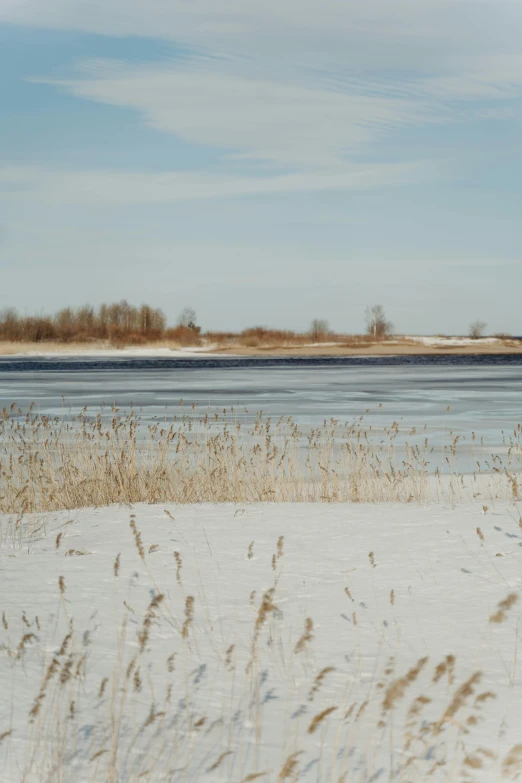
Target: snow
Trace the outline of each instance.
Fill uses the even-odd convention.
[[[426,346],[435,346],[439,347],[450,346],[456,347],[461,346],[473,346],[490,345],[502,342],[499,338],[491,337],[478,338],[462,337],[430,336],[407,336],[405,339],[418,342]]]
[[[522,672],[517,651],[522,579],[522,539],[517,504],[499,501],[485,508],[482,502],[432,505],[285,504],[111,507],[28,516],[23,520],[0,517],[1,606],[9,628],[0,627],[0,732],[13,731],[0,742],[0,781],[6,781],[203,781],[235,783],[261,772],[260,782],[283,780],[281,769],[293,753],[298,781],[490,781],[515,778],[522,720]],[[140,652],[139,634],[150,603],[161,592],[164,600],[149,612],[149,636]],[[45,693],[33,724],[27,718],[43,683]],[[145,556],[140,558],[130,523],[133,514]],[[54,655],[58,668],[45,686],[44,676]],[[314,624],[297,651],[308,617]],[[261,622],[259,612],[264,594],[269,611]],[[72,626],[73,635],[65,652],[59,649]],[[333,707],[312,730],[314,717]],[[23,634],[35,634],[20,647]],[[78,667],[81,677],[66,679]],[[110,761],[118,775],[108,776]]]
[[[328,347],[337,346],[341,343],[337,342],[333,341],[334,342],[315,342],[303,344],[302,346],[298,346],[301,347],[307,348],[310,347]]]
[[[112,348],[104,349],[95,347],[91,348],[86,348],[57,351],[38,351],[30,350],[6,355],[6,358],[18,357],[22,356],[27,357],[58,358],[62,359],[75,357],[108,358],[116,357],[135,358],[169,358],[213,355],[212,351],[216,346],[212,344],[207,344],[203,346],[181,347],[176,349],[161,347],[139,348],[141,347]]]

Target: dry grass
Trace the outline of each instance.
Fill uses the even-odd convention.
[[[114,503],[201,502],[423,502],[443,496],[453,499],[470,494],[475,476],[488,474],[489,496],[518,498],[522,429],[519,425],[510,436],[504,436],[504,454],[477,464],[476,474],[467,481],[458,474],[458,451],[465,439],[449,436],[441,454],[431,446],[423,431],[410,430],[411,440],[397,447],[400,429],[396,422],[380,432],[366,426],[363,419],[344,424],[332,419],[305,433],[289,416],[274,421],[260,412],[253,423],[243,423],[239,411],[229,410],[197,416],[195,412],[145,425],[136,411],[123,414],[116,408],[91,413],[86,409],[69,419],[35,413],[32,408],[24,412],[14,405],[0,414],[0,511],[18,516],[29,512],[107,505]],[[8,535],[16,536],[20,520],[12,519]],[[283,544],[281,540],[274,562],[283,554]],[[476,445],[472,435],[470,446]]]
[[[406,675],[392,682],[386,691],[383,703],[383,710],[386,712],[392,710],[398,700],[402,699],[409,686],[413,684],[428,661],[427,657],[419,660],[417,664],[408,671]]]
[[[518,595],[515,593],[510,593],[504,600],[500,601],[497,608],[497,612],[490,617],[490,623],[502,623],[506,618],[507,613],[518,600]]]
[[[152,338],[146,335],[132,334],[114,334],[109,338],[91,337],[80,340],[43,339],[36,341],[28,339],[10,340],[0,338],[0,355],[13,355],[22,353],[76,353],[104,351],[116,348],[128,348],[132,347],[175,350],[181,347],[207,347],[210,352],[220,352],[257,351],[261,353],[282,349],[310,350],[310,345],[323,345],[329,349],[336,348],[344,351],[351,348],[359,349],[375,345],[383,345],[382,341],[376,341],[365,335],[346,335],[329,333],[312,339],[309,334],[290,331],[259,328],[248,329],[238,333],[208,332],[203,335],[187,327],[178,326],[174,328],[166,329]],[[416,345],[404,340],[400,343]]]
[[[384,342],[366,334],[347,334],[325,331],[315,334],[307,332],[301,333],[290,330],[270,329],[263,327],[253,327],[240,332],[206,332],[204,336],[207,341],[221,348],[241,347],[266,349],[271,348],[310,346],[310,344],[322,344],[360,347],[378,342]]]
[[[247,346],[238,342],[216,343],[210,349],[212,353],[232,353],[239,356],[262,356],[266,355],[285,356],[406,356],[431,356],[448,354],[475,355],[517,354],[522,352],[522,341],[517,340],[475,344],[471,343],[460,345],[445,344],[435,345],[425,345],[419,342],[399,337],[380,342],[365,338],[360,340],[355,337],[346,337],[337,342],[313,343],[309,340],[302,343],[268,343],[255,346]]]
[[[55,341],[14,341],[0,340],[0,355],[9,356],[24,353],[72,353],[83,352],[97,350],[106,350],[113,347],[110,342],[105,340],[95,341],[87,343],[83,342],[73,342],[67,343]]]
[[[24,354],[84,354],[102,352],[117,349],[129,349],[135,347],[141,349],[165,349],[174,351],[182,347],[201,346],[201,340],[188,336],[186,340],[182,336],[177,339],[175,331],[173,336],[162,337],[153,341],[149,339],[134,340],[130,339],[111,340],[97,339],[81,342],[69,341],[71,342],[43,341],[36,342],[28,341],[0,341],[0,356],[6,356]]]

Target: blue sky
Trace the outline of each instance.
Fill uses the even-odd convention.
[[[0,304],[30,312],[123,298],[161,306],[173,322],[184,306],[194,306],[204,329],[238,329],[255,323],[305,330],[313,317],[325,317],[336,330],[362,331],[365,306],[380,301],[399,332],[463,333],[476,317],[487,321],[490,330],[522,334],[518,297],[522,282],[522,127],[522,7],[518,0],[271,0],[191,0],[45,0],[4,0],[0,5],[0,96],[3,110],[0,132]]]

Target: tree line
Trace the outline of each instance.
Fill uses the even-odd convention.
[[[186,345],[194,345],[200,343],[201,329],[198,325],[195,310],[186,307],[180,314],[176,326],[169,328],[164,312],[147,304],[135,306],[124,300],[114,303],[102,304],[97,307],[86,305],[77,308],[69,307],[61,309],[53,315],[20,315],[15,308],[0,309],[0,340],[19,342],[44,342],[48,341],[71,342],[83,342],[104,340],[116,345],[137,344],[167,339]],[[243,342],[255,344],[276,340],[284,342],[309,339],[320,342],[340,336],[331,331],[327,319],[314,319],[305,334],[262,327],[248,328],[237,334],[207,332],[206,337],[211,340],[241,338]],[[366,335],[377,342],[393,337],[394,325],[387,317],[381,304],[366,308],[365,319]],[[470,324],[469,336],[477,340],[484,335],[486,324],[480,320]]]
[[[139,307],[129,304],[125,299],[117,303],[103,304],[96,308],[89,305],[76,308],[69,307],[61,309],[53,315],[20,315],[15,308],[6,308],[0,312],[0,339],[11,341],[25,341],[40,342],[44,341],[79,342],[102,339],[114,341],[134,339],[155,340],[164,336],[167,325],[166,317],[161,309],[144,304]]]

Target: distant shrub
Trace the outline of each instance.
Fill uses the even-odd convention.
[[[484,321],[478,320],[470,324],[469,331],[469,337],[472,339],[479,339],[484,336],[485,331],[487,327],[487,325]]]
[[[253,347],[273,345],[283,345],[290,342],[294,344],[304,341],[303,337],[290,330],[284,330],[270,329],[260,326],[245,329],[238,337],[239,343],[247,347]]]
[[[239,335],[235,332],[229,332],[209,331],[204,333],[205,338],[208,342],[213,344],[236,343],[238,340]]]
[[[181,325],[176,326],[176,327],[165,330],[164,334],[164,338],[171,340],[182,346],[196,346],[201,344],[201,339],[200,335],[201,331],[201,327],[192,327]]]
[[[329,322],[324,319],[313,319],[310,329],[310,336],[315,342],[319,342],[324,340],[327,336],[329,332]]]

